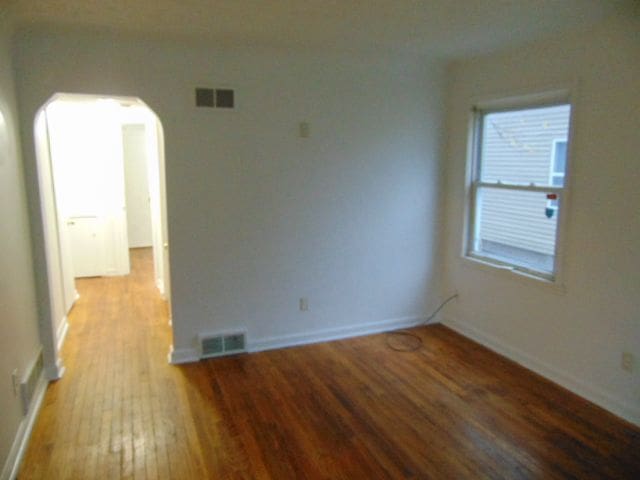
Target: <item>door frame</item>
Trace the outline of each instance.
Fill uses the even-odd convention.
[[[160,224],[162,235],[161,255],[164,267],[163,274],[164,291],[162,293],[168,304],[169,316],[171,320],[171,306],[169,260],[169,245],[167,217],[165,158],[163,127],[160,118],[147,104],[137,97],[122,97],[110,95],[99,95],[56,93],[37,109],[33,124],[38,201],[41,219],[43,254],[46,267],[46,281],[39,282],[45,291],[41,294],[47,301],[40,300],[40,339],[43,346],[43,356],[46,376],[50,380],[56,380],[63,376],[65,368],[60,353],[68,329],[63,288],[63,264],[65,260],[61,246],[58,212],[55,198],[55,184],[53,180],[50,148],[49,131],[46,119],[46,110],[49,104],[56,100],[65,99],[85,100],[100,99],[112,99],[124,105],[137,105],[146,109],[154,117],[157,131],[157,158],[159,174],[158,178],[160,194]]]

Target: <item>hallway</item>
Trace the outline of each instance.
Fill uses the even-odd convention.
[[[62,352],[67,371],[62,379],[50,385],[33,433],[20,478],[125,478],[137,470],[148,472],[148,478],[168,477],[169,464],[179,462],[182,468],[188,468],[188,457],[179,447],[187,448],[186,432],[171,421],[179,412],[174,394],[180,391],[174,384],[183,381],[180,371],[167,365],[166,356],[171,341],[167,309],[153,282],[153,261],[151,248],[131,250],[131,274],[127,276],[77,279],[77,288],[80,296],[69,316],[70,330]]]
[[[153,283],[151,249],[132,250],[132,275],[78,280],[80,297],[71,313],[69,334],[63,353],[68,372],[48,389],[28,450],[19,479],[107,479],[132,478],[192,480],[203,479],[285,479],[518,478],[636,478],[640,470],[640,430],[593,405],[438,324],[413,330],[424,342],[418,351],[399,353],[389,349],[383,334],[175,366],[167,364],[167,349],[171,342],[166,308]]]

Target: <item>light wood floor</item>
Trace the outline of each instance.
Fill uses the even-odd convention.
[[[49,387],[19,478],[52,479],[172,478],[177,479],[277,479],[528,478],[640,478],[640,430],[439,325],[414,330],[425,342],[420,350],[410,353],[397,353],[387,348],[385,334],[203,362],[177,367],[166,364],[170,336],[166,308],[153,286],[151,251],[135,250],[132,257],[132,276],[88,279],[77,282],[81,296],[70,317],[71,326],[63,354],[68,371],[62,379]]]

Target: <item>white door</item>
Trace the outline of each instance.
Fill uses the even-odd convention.
[[[58,230],[61,266],[62,268],[62,278],[64,294],[65,311],[68,313],[77,298],[77,293],[75,285],[75,273],[73,270],[73,258],[69,234],[69,229],[67,224],[63,219],[59,219]]]
[[[126,217],[123,154],[119,105],[115,102],[107,100],[69,101],[54,101],[47,109],[56,195],[58,212],[68,228],[75,276],[124,275],[129,273],[129,262]]]
[[[97,217],[69,217],[66,222],[68,227],[71,250],[73,254],[73,261],[76,277],[91,277],[104,275],[106,271],[104,247],[103,220]]]
[[[154,117],[148,115],[145,121],[145,132],[147,159],[148,183],[150,203],[150,208],[152,237],[154,264],[154,274],[156,286],[164,297],[168,298],[167,294],[168,282],[165,281],[166,275],[165,259],[167,256],[167,248],[165,248],[165,236],[163,232],[161,175],[160,168],[161,137],[159,137],[159,128]]]
[[[128,239],[130,248],[152,247],[152,226],[147,162],[146,131],[144,124],[128,124],[122,126],[126,194]]]
[[[167,300],[169,304],[169,308],[170,316],[172,311],[171,300],[171,289],[170,274],[169,251],[168,222],[166,203],[166,175],[164,158],[160,157],[164,155],[164,139],[162,129],[159,123],[156,121],[156,130],[157,136],[156,143],[158,147],[158,156],[160,192],[160,211],[162,238],[163,243],[162,270],[164,289],[164,296]]]

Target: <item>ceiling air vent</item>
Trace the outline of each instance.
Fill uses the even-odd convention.
[[[229,355],[246,352],[246,332],[235,332],[233,333],[225,333],[199,336],[200,346],[200,358],[208,358]]]
[[[216,89],[199,87],[195,89],[195,98],[197,107],[203,107],[227,109],[233,109],[235,106],[235,101],[234,90],[230,89]]]

